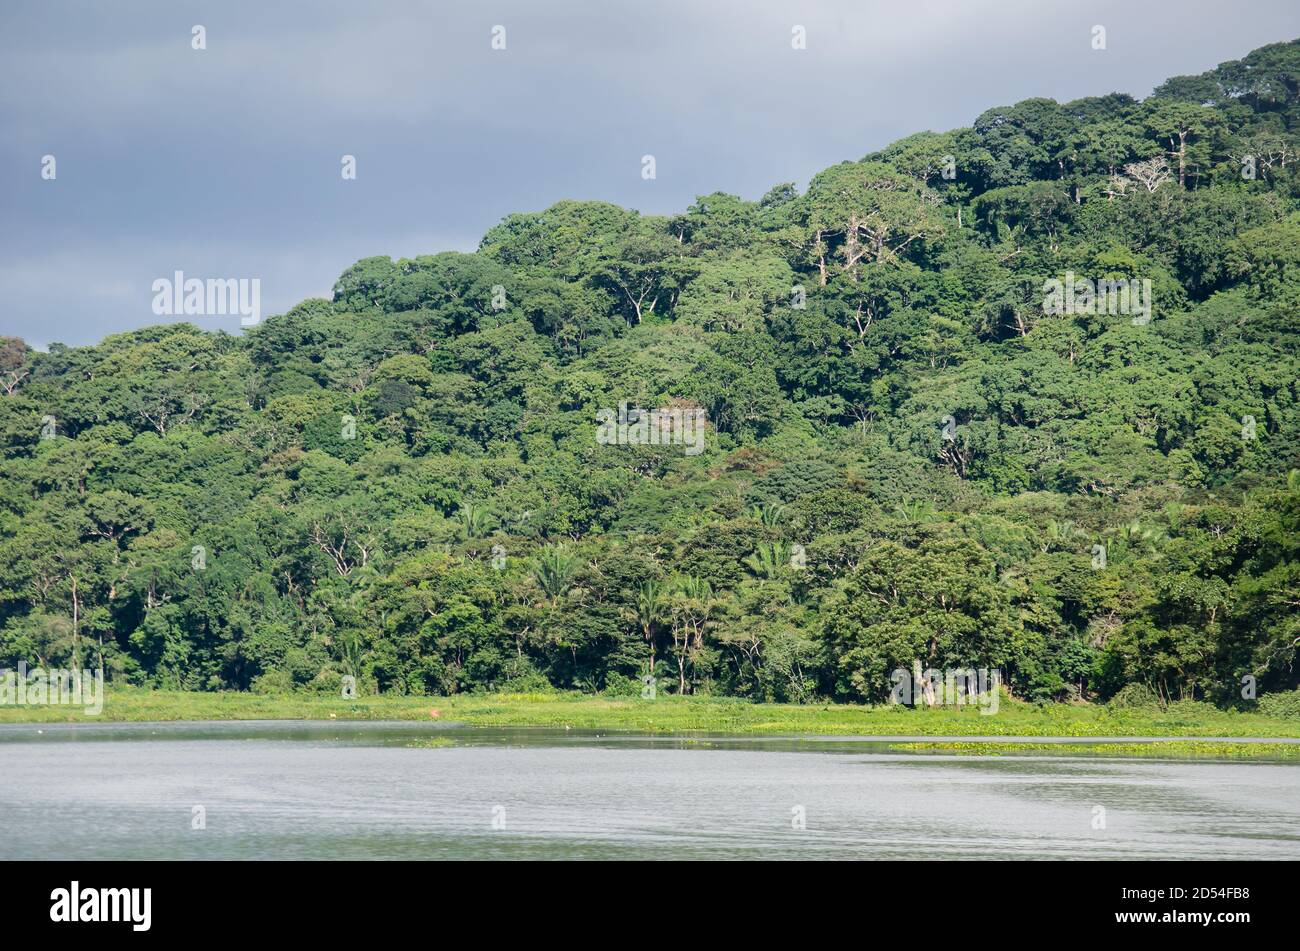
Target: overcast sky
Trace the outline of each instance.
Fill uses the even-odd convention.
[[[1065,100],[1118,90],[1142,97],[1167,76],[1200,72],[1262,45],[1300,37],[1300,4],[1293,0],[905,0],[373,0],[187,2],[183,0],[2,0],[0,27],[0,334],[19,335],[35,346],[91,343],[112,332],[153,324],[151,283],[164,276],[261,278],[263,316],[284,311],[304,297],[327,296],[337,275],[359,257],[473,249],[485,230],[511,211],[537,210],[564,198],[607,200],[656,214],[680,211],[697,195],[722,189],[754,200],[779,181],[806,183],[813,173],[917,131],[967,125],[985,109],[1039,95]],[[204,318],[198,324],[238,332],[239,317]],[[57,160],[57,179],[42,180],[40,162],[47,153]],[[641,156],[656,156],[657,179],[641,179]],[[1107,50],[1091,49],[1092,26],[1106,26]],[[357,180],[342,180],[340,160],[355,155]],[[790,48],[795,24],[806,27],[807,50]],[[206,50],[190,48],[195,24],[206,27]],[[505,26],[506,50],[491,49],[492,28]]]

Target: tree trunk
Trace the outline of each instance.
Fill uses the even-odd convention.
[[[72,622],[73,644],[73,673],[79,676],[81,667],[79,641],[79,601],[77,581],[73,576],[71,583],[73,617]]]

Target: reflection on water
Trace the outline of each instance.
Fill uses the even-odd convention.
[[[461,728],[449,724],[296,722],[0,726],[0,858],[403,858],[1259,858],[1300,858],[1300,765],[1147,760],[1036,754],[977,757],[894,753],[886,740],[657,736],[545,730]],[[203,806],[206,829],[191,829],[193,806]]]

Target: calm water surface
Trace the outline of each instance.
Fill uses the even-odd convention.
[[[707,736],[691,738],[398,723],[0,725],[0,859],[177,858],[181,859],[740,858],[1300,859],[1300,765],[1113,758],[1029,753],[980,758],[891,752],[886,742]],[[191,828],[194,806],[203,806],[207,828]],[[795,807],[802,807],[806,828],[794,829]],[[1096,828],[1099,806],[1105,809],[1105,828]]]

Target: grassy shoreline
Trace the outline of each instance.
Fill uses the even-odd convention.
[[[987,756],[1042,754],[1054,755],[1123,757],[1128,758],[1206,758],[1218,760],[1273,760],[1295,762],[1300,761],[1300,745],[1280,743],[1235,743],[1229,739],[1220,741],[1206,740],[1165,740],[1137,743],[1120,741],[1084,742],[1067,745],[1025,742],[929,742],[922,740],[915,742],[891,743],[889,749],[894,752]]]
[[[307,694],[196,693],[117,688],[107,690],[101,714],[89,715],[78,706],[0,706],[0,723],[133,722],[193,720],[368,720],[455,721],[470,726],[559,728],[638,731],[656,733],[700,732],[754,734],[1058,737],[1300,737],[1300,720],[1272,718],[1258,714],[1218,710],[1205,704],[1175,704],[1167,709],[1116,709],[1087,705],[1037,706],[1004,700],[996,714],[982,715],[976,707],[913,709],[895,706],[757,704],[735,699],[661,696],[653,701],[563,693],[479,694],[444,697],[364,697],[353,700]]]

